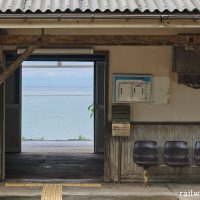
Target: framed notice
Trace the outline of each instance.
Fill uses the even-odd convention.
[[[126,75],[114,74],[113,77],[113,99],[114,103],[118,103],[137,102],[149,102],[151,101],[152,85],[152,75]]]

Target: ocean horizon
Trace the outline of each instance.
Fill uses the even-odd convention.
[[[30,140],[76,140],[81,138],[83,140],[94,140],[94,121],[93,117],[90,117],[90,113],[87,108],[93,103],[93,87],[67,86],[23,86],[22,99],[22,135],[23,139]]]

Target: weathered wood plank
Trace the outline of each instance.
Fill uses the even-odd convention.
[[[1,84],[0,87],[0,180],[2,180],[4,179],[4,175],[5,157],[5,139],[5,84]],[[0,48],[0,75],[4,70],[4,59],[3,52],[2,48]]]
[[[20,65],[20,64],[28,58],[36,48],[36,46],[31,46],[26,50],[25,50],[23,54],[18,57],[8,68],[5,69],[7,70],[2,71],[4,72],[0,74],[0,85],[8,78],[10,77]]]
[[[81,46],[100,45],[123,46],[137,45],[142,46],[142,45],[146,46],[150,45],[151,46],[183,46],[187,45],[200,46],[200,35],[46,35],[42,36],[36,35],[4,35],[0,37],[0,45],[21,46],[29,46],[33,45],[44,46]]]
[[[8,31],[5,29],[0,29],[0,36],[7,35],[8,35]]]
[[[110,150],[111,136],[111,127],[109,123],[107,123],[106,127],[105,142],[105,151],[106,153],[104,155],[104,181],[106,182],[110,182],[111,180],[111,157],[110,153],[111,149]]]

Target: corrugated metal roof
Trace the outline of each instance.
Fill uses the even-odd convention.
[[[157,12],[182,12],[186,11],[189,12],[200,11],[200,0],[0,0],[0,11],[4,13],[9,12],[15,13],[19,11],[20,12],[38,12],[36,11],[43,12],[88,12],[86,11],[93,12],[124,12],[126,11],[134,13],[135,12],[152,12],[150,13]]]

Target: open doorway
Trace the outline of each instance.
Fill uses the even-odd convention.
[[[104,141],[105,127],[106,93],[105,89],[106,79],[106,66],[104,57],[100,56],[100,61],[97,57],[85,56],[82,62],[79,56],[77,56],[63,59],[63,56],[40,57],[34,56],[22,64],[22,66],[11,78],[15,79],[14,84],[12,80],[8,80],[6,89],[9,98],[10,88],[14,87],[16,96],[14,98],[15,104],[19,104],[18,110],[14,110],[12,106],[6,106],[10,109],[6,113],[6,176],[7,179],[103,179],[104,169]],[[15,121],[19,121],[14,129],[9,125],[15,116]],[[14,136],[15,140],[8,139]]]
[[[93,108],[94,102],[94,62],[47,62],[29,61],[22,64],[22,152],[44,152],[53,153],[58,152],[81,153],[94,153],[94,112]]]

